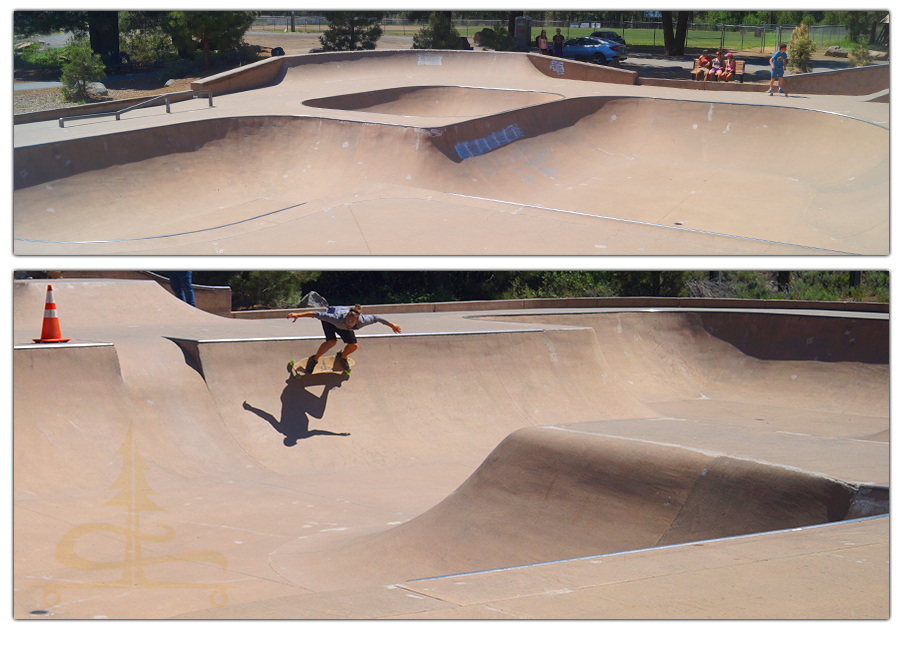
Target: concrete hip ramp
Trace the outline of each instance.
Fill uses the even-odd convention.
[[[521,584],[595,590],[610,584],[605,574],[587,574],[600,562],[616,562],[615,571],[640,577],[636,559],[662,558],[670,571],[704,577],[704,587],[719,585],[745,567],[763,577],[768,592],[800,577],[808,591],[794,597],[790,610],[811,617],[827,606],[816,577],[841,575],[866,599],[827,612],[881,616],[887,612],[887,583],[876,564],[887,558],[886,503],[889,480],[889,368],[886,362],[887,316],[880,314],[820,312],[642,311],[575,309],[450,311],[390,313],[404,334],[363,333],[352,377],[322,376],[305,381],[288,378],[287,361],[311,355],[322,339],[316,320],[232,320],[192,309],[150,281],[53,281],[65,344],[33,344],[47,282],[17,281],[14,292],[14,462],[15,616],[42,609],[57,617],[303,617],[404,616],[454,608],[454,616],[482,617],[482,603],[435,591],[447,580],[507,599],[522,598]],[[805,346],[811,335],[854,338],[825,361],[793,352],[782,358],[757,358],[747,353],[775,330],[785,345]],[[527,616],[570,617],[577,605],[561,610],[540,592]],[[713,559],[738,559],[707,572],[683,553],[686,542]],[[688,591],[683,604],[663,585],[640,595],[662,595],[692,617]],[[769,603],[740,609],[741,617],[774,616]],[[860,550],[857,558],[835,559],[844,550]],[[861,559],[873,565],[860,570],[849,567]]]
[[[14,149],[14,234],[17,253],[53,254],[114,253],[369,255],[640,254],[887,254],[889,200],[889,131],[883,124],[820,107],[699,100],[698,94],[680,90],[670,97],[642,93],[615,82],[552,78],[514,57],[500,57],[482,71],[481,85],[466,85],[478,69],[456,56],[426,75],[419,64],[411,77],[369,72],[396,59],[382,57],[320,60],[286,68],[267,85],[219,97],[222,107],[213,114],[184,112],[172,121],[153,119],[75,126],[52,138],[30,123]]]

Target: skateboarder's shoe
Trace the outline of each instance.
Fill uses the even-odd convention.
[[[773,93],[773,88],[770,87],[767,91],[766,93],[770,95]]]
[[[787,93],[781,88],[779,88],[778,93],[779,94],[786,96],[787,96]]]
[[[311,375],[315,367],[318,362],[317,362],[314,356],[310,356],[308,360],[306,365],[305,372]]]
[[[343,357],[341,352],[338,352],[335,357],[335,366],[341,368],[345,374],[349,375],[351,371],[350,365],[347,360]]]

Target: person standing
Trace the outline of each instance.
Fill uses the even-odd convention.
[[[783,79],[788,58],[786,53],[787,45],[781,44],[778,51],[770,58],[771,73],[770,84],[767,94],[772,94],[776,77],[778,80],[778,93],[787,97],[787,93],[783,89]]]
[[[553,38],[553,44],[554,56],[558,57],[562,57],[563,55],[565,39],[561,33],[561,28],[556,29],[556,34]]]
[[[538,45],[541,55],[548,55],[548,39],[545,30],[542,30],[540,35],[538,38]]]
[[[175,296],[192,306],[195,306],[195,300],[192,285],[192,271],[169,271],[170,285]]]

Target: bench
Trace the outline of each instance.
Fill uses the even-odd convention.
[[[744,61],[740,60],[735,60],[735,73],[730,82],[737,80],[743,84],[744,66]],[[690,73],[692,80],[697,80],[697,75],[700,70],[699,57],[694,62],[694,66]]]

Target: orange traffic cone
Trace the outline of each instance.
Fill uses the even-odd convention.
[[[61,331],[51,284],[50,286],[48,283],[41,338],[32,340],[37,343],[56,343],[67,342],[71,339],[65,338],[61,338]]]

